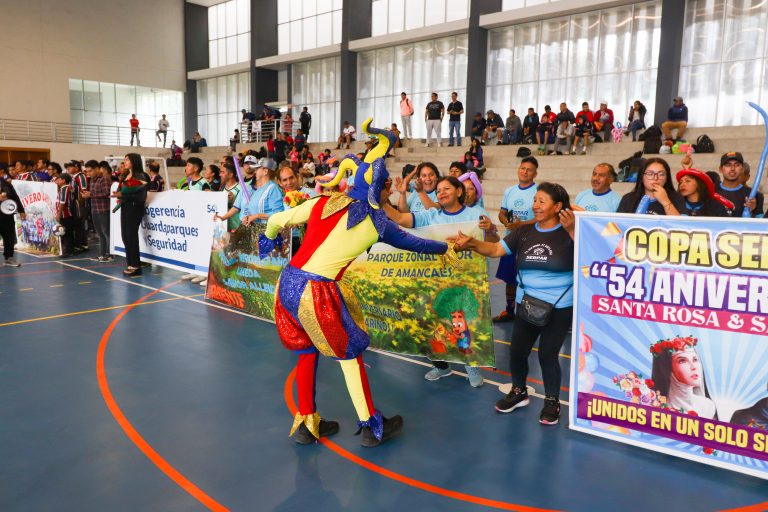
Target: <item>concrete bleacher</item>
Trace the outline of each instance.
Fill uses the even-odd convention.
[[[633,142],[626,136],[621,143],[607,143],[593,144],[586,155],[536,156],[537,145],[527,146],[538,160],[540,164],[537,182],[554,181],[564,186],[573,198],[579,192],[590,187],[591,172],[595,165],[601,162],[607,162],[616,165],[636,152],[642,150],[642,142]],[[731,127],[690,128],[684,137],[694,144],[698,136],[705,133],[713,139],[716,152],[709,154],[693,154],[693,166],[706,171],[718,171],[720,155],[728,151],[740,151],[753,168],[752,175],[753,180],[764,142],[765,130],[760,126],[739,126]],[[483,147],[486,170],[483,183],[486,209],[495,220],[505,188],[517,183],[517,168],[521,159],[516,156],[519,145],[497,146],[493,143]],[[463,138],[463,147],[447,147],[447,139],[443,139],[443,147],[424,147],[423,139],[406,140],[402,148],[395,150],[395,157],[386,161],[392,175],[399,175],[404,164],[417,164],[423,161],[431,161],[442,171],[446,171],[452,161],[460,160],[469,145],[468,138]],[[333,154],[339,156],[364,150],[364,142],[356,141],[349,150],[334,150],[335,143],[310,143],[311,152],[316,155],[329,147]],[[228,146],[202,148],[201,153],[197,154],[206,164],[218,162],[221,156],[229,152]],[[682,167],[681,162],[685,155],[659,155],[666,159],[674,172]],[[168,167],[170,178],[173,184],[184,177],[184,167]],[[634,183],[616,183],[613,188],[623,195],[632,189]],[[263,144],[238,144],[237,151],[258,150]],[[184,154],[184,158],[194,155]]]

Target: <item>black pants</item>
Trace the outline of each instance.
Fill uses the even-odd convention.
[[[3,254],[6,259],[14,257],[14,248],[16,240],[15,233],[15,225],[13,216],[0,213],[0,238],[2,238],[3,244]]]
[[[75,247],[88,247],[87,220],[86,213],[84,207],[81,207],[83,213],[81,217],[77,218],[72,217],[75,221],[74,228],[74,243]]]
[[[72,255],[74,250],[76,229],[79,219],[72,217],[61,219],[61,224],[64,228],[65,232],[61,239],[62,254],[66,256]]]
[[[543,327],[537,327],[523,320],[518,316],[514,319],[510,349],[510,369],[513,385],[517,387],[525,387],[529,369],[528,358],[537,339],[539,336],[539,361],[541,366],[546,396],[559,397],[561,382],[561,370],[559,360],[559,352],[564,342],[565,336],[572,323],[572,307],[554,309],[550,322]]]
[[[140,268],[139,237],[139,229],[144,213],[144,204],[133,202],[122,203],[120,210],[121,214],[121,223],[122,239],[124,244],[127,262],[128,267]]]

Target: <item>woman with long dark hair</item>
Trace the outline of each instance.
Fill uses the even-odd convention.
[[[684,207],[684,200],[674,189],[669,165],[663,158],[651,158],[646,160],[643,169],[639,174],[634,190],[622,197],[617,212],[622,213],[639,213],[657,215],[678,215]]]
[[[121,231],[127,263],[127,268],[122,272],[127,276],[142,275],[139,248],[139,229],[144,213],[144,208],[147,195],[147,185],[150,180],[149,176],[144,173],[140,154],[130,153],[125,156],[123,163],[123,171],[119,178],[120,185],[114,196],[119,197],[121,217]]]

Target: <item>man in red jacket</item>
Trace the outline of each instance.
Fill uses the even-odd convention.
[[[139,121],[136,117],[136,114],[132,114],[130,121],[129,119],[131,130],[131,138],[130,145],[133,146],[134,136],[136,139],[137,146],[140,146],[139,133]]]

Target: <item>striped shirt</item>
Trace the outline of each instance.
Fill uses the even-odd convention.
[[[74,215],[70,208],[72,198],[73,190],[71,185],[65,185],[60,188],[58,195],[58,208],[62,219],[63,218],[70,218]]]

